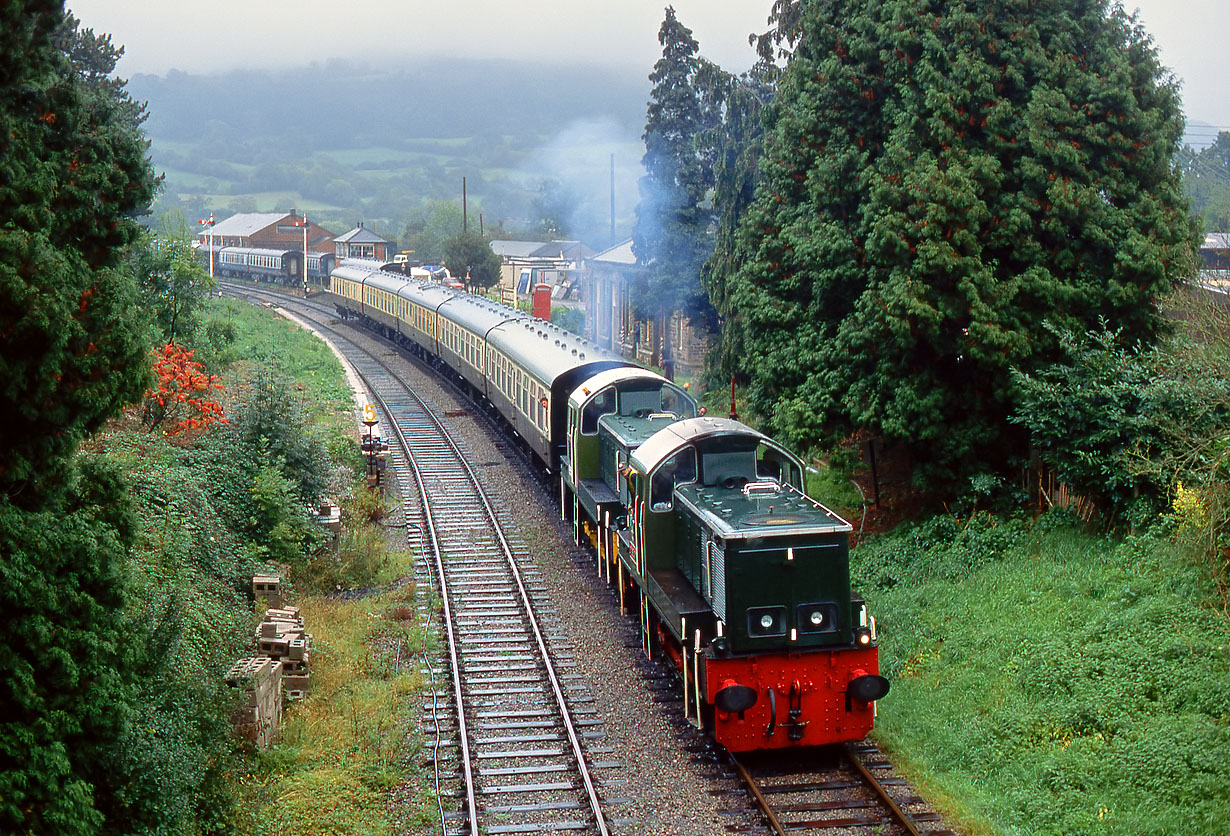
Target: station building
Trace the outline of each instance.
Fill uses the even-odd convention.
[[[689,325],[685,316],[677,312],[668,319],[661,317],[638,318],[633,310],[632,289],[643,268],[638,264],[629,238],[604,251],[595,254],[587,261],[583,295],[586,312],[586,337],[601,346],[645,365],[660,365],[663,347],[668,339],[676,376],[693,374],[701,369],[710,344],[708,336]]]
[[[365,226],[361,220],[353,229],[333,239],[335,257],[340,261],[347,258],[374,260],[385,262],[392,262],[396,253],[396,244],[380,236]]]
[[[241,213],[216,222],[212,227],[204,225],[196,236],[201,250],[211,247],[216,250],[225,247],[259,248],[275,250],[302,250],[305,217],[292,210],[288,213]],[[332,252],[335,233],[308,220],[307,225],[309,252]]]

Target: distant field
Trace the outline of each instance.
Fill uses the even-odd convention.
[[[518,136],[419,138],[362,147],[332,147],[295,151],[254,141],[242,146],[214,146],[206,141],[151,139],[151,149],[156,170],[166,175],[165,189],[154,212],[178,211],[186,217],[247,212],[305,210],[346,230],[359,219],[399,235],[411,213],[439,199],[461,203],[463,177],[470,213],[483,213],[489,226],[503,225],[511,231],[533,222],[534,206],[546,181],[559,181],[576,202],[574,235],[595,237],[606,244],[611,182],[611,155],[615,156],[617,231],[630,229],[643,148],[638,142],[614,137],[597,138],[578,134],[570,137]],[[271,157],[255,164],[253,157]]]

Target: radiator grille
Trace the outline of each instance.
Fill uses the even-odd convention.
[[[725,584],[725,549],[712,540],[707,540],[707,546],[709,553],[708,568],[710,573],[709,586],[711,593],[711,602],[715,613],[720,620],[728,623]]]

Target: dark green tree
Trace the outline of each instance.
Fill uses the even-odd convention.
[[[1131,343],[1151,344],[1163,326],[1154,300],[1193,269],[1193,234],[1173,157],[1183,129],[1177,89],[1139,25],[1105,0],[928,3],[827,0],[807,5],[800,38],[766,118],[766,134],[754,202],[742,219],[721,313],[737,325],[751,406],[771,430],[805,446],[865,429],[908,446],[918,464],[916,478],[961,476],[971,469],[1001,466],[1024,449],[1023,433],[1006,422],[1013,400],[1011,368],[1033,369],[1059,358],[1057,339],[1042,323],[1080,334],[1102,319]]]
[[[489,288],[499,283],[501,262],[484,236],[471,231],[447,239],[444,244],[445,253],[443,263],[450,273],[463,280],[471,287]]]
[[[132,99],[126,88],[126,81],[115,76],[115,69],[124,52],[124,47],[114,45],[109,34],[97,35],[92,28],[82,28],[78,19],[69,12],[53,34],[52,43],[54,49],[68,58],[78,79],[115,104],[120,115],[114,118],[122,122],[137,136],[148,115],[145,104]]]
[[[755,47],[763,70],[775,65],[778,60],[788,61],[792,54],[794,46],[802,34],[805,0],[774,0],[767,22],[771,25],[764,33],[749,35],[749,44]]]
[[[114,779],[134,679],[132,648],[122,617],[121,561],[134,536],[119,475],[72,462],[76,447],[83,437],[143,393],[149,373],[147,322],[138,306],[136,284],[125,265],[124,250],[140,235],[135,216],[147,209],[157,188],[140,129],[141,110],[105,77],[115,58],[107,39],[80,36],[55,0],[16,0],[0,6],[0,224],[0,542],[0,604],[5,614],[0,646],[0,831],[29,834],[97,833],[118,796]],[[116,831],[134,832],[115,818]]]
[[[81,438],[143,392],[148,375],[146,322],[138,307],[134,283],[125,270],[123,251],[140,235],[135,216],[148,208],[157,185],[131,105],[51,46],[51,35],[64,22],[61,4],[45,0],[7,3],[0,13],[0,43],[6,57],[0,75],[0,337],[0,411],[5,441],[0,451],[0,493],[24,505],[38,504],[40,478],[64,463]]]
[[[192,234],[181,215],[169,212],[162,219],[156,232],[145,235],[139,245],[131,249],[132,268],[139,282],[143,305],[154,324],[156,341],[160,344],[175,342],[191,343],[207,293],[214,286],[208,274],[193,255]]]
[[[763,149],[763,108],[774,98],[784,62],[788,62],[802,33],[804,0],[774,0],[767,21],[770,27],[763,33],[749,35],[749,42],[756,50],[760,60],[748,71],[737,77],[702,59],[696,80],[703,110],[711,114],[707,127],[697,138],[715,178],[713,202],[718,213],[715,224],[714,249],[702,272],[702,281],[715,312],[727,309],[726,278],[735,271],[737,254],[736,240],[739,223],[753,199],[757,172]],[[718,317],[714,329],[723,332],[716,351],[708,358],[707,369],[711,386],[724,386],[727,380],[742,376],[744,355],[739,328],[743,321]]]
[[[131,647],[125,635],[120,567],[133,536],[122,486],[116,474],[85,473],[53,507],[33,511],[0,501],[0,604],[6,614],[0,640],[0,770],[0,832],[30,834],[85,834],[98,832],[103,822],[111,766],[115,765],[113,746],[123,735],[131,677]]]
[[[714,249],[702,270],[702,282],[715,311],[728,310],[726,280],[737,268],[737,233],[740,221],[753,200],[756,175],[763,145],[762,111],[774,95],[778,69],[770,63],[762,61],[741,76],[734,76],[707,62],[702,62],[698,82],[702,99],[710,110],[722,114],[717,124],[700,135],[697,141],[708,148],[714,176],[714,203],[718,213],[714,226]],[[707,364],[711,387],[720,387],[743,372],[742,337],[738,330],[743,321],[737,318],[723,320],[719,317],[715,330],[721,330],[722,337]]]
[[[712,168],[696,138],[715,121],[714,114],[703,109],[696,81],[702,63],[691,31],[677,20],[673,7],[668,7],[657,38],[664,49],[649,78],[653,82],[644,137],[646,150],[642,161],[647,173],[639,182],[640,195],[633,234],[633,251],[642,269],[633,290],[633,302],[640,315],[657,315],[664,333],[666,324],[680,310],[696,317],[710,308],[700,283],[701,268],[713,249]],[[672,372],[673,358],[667,352],[658,359],[669,377]],[[669,341],[664,341],[664,351],[669,352]]]

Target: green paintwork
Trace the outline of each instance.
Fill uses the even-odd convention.
[[[677,538],[677,557],[681,569],[714,605],[723,620],[732,651],[784,647],[811,647],[852,643],[854,626],[849,581],[848,536],[850,525],[834,513],[790,487],[760,485],[749,490],[692,484],[676,487],[676,516],[687,519],[688,535]],[[777,635],[753,635],[748,622],[748,608],[785,607],[785,618]],[[800,605],[826,604],[824,631],[810,631]],[[713,540],[712,553],[706,556],[706,540]],[[715,575],[705,588],[708,573]],[[791,627],[798,631],[791,640]]]
[[[676,495],[695,509],[707,522],[707,526],[726,537],[738,537],[808,533],[830,534],[850,531],[850,524],[825,507],[795,490],[781,486],[768,487],[765,481],[766,487],[749,490],[692,484],[676,486]]]

